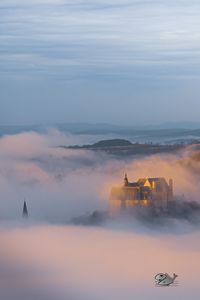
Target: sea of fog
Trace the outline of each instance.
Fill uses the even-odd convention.
[[[133,182],[140,177],[160,177],[173,178],[175,193],[182,196],[188,201],[195,201],[199,203],[200,186],[199,184],[200,166],[199,156],[194,147],[190,146],[185,150],[176,154],[167,154],[148,156],[126,160],[119,160],[106,154],[82,150],[69,150],[56,147],[60,145],[67,145],[81,143],[77,135],[66,135],[54,129],[45,134],[41,134],[34,132],[26,132],[14,135],[0,137],[0,246],[0,299],[5,300],[67,300],[104,300],[138,299],[142,300],[151,299],[199,299],[200,241],[199,224],[195,224],[191,220],[172,220],[163,226],[157,225],[151,228],[141,222],[124,223],[120,221],[116,223],[108,222],[102,226],[75,226],[69,225],[71,218],[91,212],[95,210],[103,211],[107,210],[110,186],[121,184],[125,171]],[[155,286],[154,277],[158,272],[166,272],[171,275],[175,272],[178,276],[176,285],[162,288]],[[22,220],[22,209],[24,198],[27,203],[29,214],[29,220]]]
[[[155,235],[114,230],[99,228],[90,228],[62,226],[38,225],[28,227],[2,228],[0,232],[0,241],[1,245],[0,256],[0,298],[6,300],[81,300],[87,299],[96,300],[104,300],[139,299],[143,300],[152,299],[187,299],[199,300],[200,238],[199,232],[186,235],[163,234]],[[154,277],[158,272],[178,273],[176,285],[167,287],[157,287],[154,282]]]

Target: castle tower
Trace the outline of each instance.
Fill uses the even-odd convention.
[[[23,218],[28,218],[28,211],[26,201],[24,201],[23,208]]]
[[[127,173],[125,173],[125,175],[123,183],[125,187],[128,186],[129,182],[128,180]]]
[[[171,179],[169,179],[169,189],[168,200],[173,200],[173,180]]]
[[[155,190],[156,186],[156,184],[154,180],[152,182],[152,189]]]

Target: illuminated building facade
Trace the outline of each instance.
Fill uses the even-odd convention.
[[[111,191],[109,203],[109,212],[113,215],[118,214],[124,210],[126,210],[136,206],[153,206],[159,208],[167,208],[168,202],[173,200],[173,180],[171,179],[167,182],[165,178],[141,178],[136,182],[129,182],[127,175],[126,173],[125,175],[122,187],[112,187]]]

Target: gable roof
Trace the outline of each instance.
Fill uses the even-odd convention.
[[[154,182],[159,182],[168,186],[168,184],[165,178],[163,177],[156,177],[150,178],[151,177],[147,178],[140,178],[137,182],[140,186],[144,186],[145,182],[146,184],[147,179],[152,186],[153,181]]]

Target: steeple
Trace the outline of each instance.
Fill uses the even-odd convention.
[[[125,173],[124,182],[124,186],[128,186],[129,182],[128,181],[127,173]]]
[[[23,208],[23,218],[28,218],[28,211],[26,201],[24,201]]]

